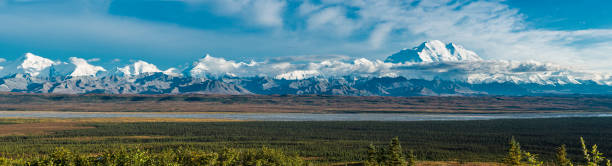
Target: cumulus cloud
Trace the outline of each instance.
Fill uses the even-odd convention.
[[[240,72],[240,74],[244,74],[239,70],[248,70],[240,67],[247,66],[254,66],[258,64],[254,61],[250,63],[238,62],[227,60],[223,58],[219,58],[213,57],[207,54],[205,57],[193,63],[188,72],[190,76],[199,77],[210,75],[220,76],[225,75],[235,75],[235,73]]]
[[[122,75],[127,76],[136,76],[142,74],[155,73],[159,73],[163,72],[162,70],[158,69],[159,68],[155,65],[141,60],[138,60],[133,63],[125,66],[123,67],[117,67],[117,69]]]
[[[554,30],[530,27],[523,14],[500,1],[459,1],[437,0],[418,1],[390,0],[334,0],[312,1],[254,0],[177,0],[196,6],[207,6],[188,10],[208,10],[221,17],[238,18],[239,22],[219,29],[210,29],[185,26],[172,22],[148,21],[142,18],[116,16],[98,8],[108,8],[108,3],[103,3],[94,9],[77,5],[64,8],[88,8],[76,10],[86,12],[69,14],[50,12],[45,7],[15,6],[3,8],[0,19],[7,23],[0,27],[0,40],[14,41],[16,45],[25,43],[37,46],[47,46],[59,49],[72,47],[95,49],[106,54],[108,50],[121,50],[129,53],[115,52],[111,55],[140,59],[148,58],[157,63],[171,61],[176,64],[199,55],[202,50],[214,50],[215,55],[226,57],[246,56],[255,59],[269,59],[261,62],[274,67],[269,69],[252,69],[257,71],[273,70],[287,72],[298,70],[307,71],[318,66],[324,66],[322,57],[316,62],[283,62],[267,57],[274,56],[317,55],[340,54],[349,58],[326,61],[337,71],[347,68],[338,66],[355,66],[355,59],[366,58],[375,65],[379,59],[399,50],[430,39],[441,39],[447,42],[456,42],[474,50],[488,60],[508,60],[550,62],[564,66],[571,66],[583,70],[603,72],[612,70],[607,62],[612,61],[612,29]],[[509,72],[520,73],[524,71],[542,71],[541,66],[522,65]],[[216,73],[239,73],[232,67],[217,70]],[[51,43],[45,41],[60,39],[66,39]],[[239,69],[248,67],[240,64]],[[608,78],[604,75],[596,78]]]
[[[162,72],[163,74],[173,76],[182,76],[182,75],[178,69],[174,68],[170,68]]]
[[[306,1],[300,7],[300,13],[307,13],[306,22],[309,31],[323,32],[331,32],[330,35],[357,36],[364,34],[370,34],[366,42],[369,46],[364,48],[381,49],[389,49],[389,46],[408,46],[430,39],[440,39],[460,43],[474,49],[488,59],[536,60],[568,65],[573,65],[596,70],[606,68],[607,64],[599,63],[601,59],[612,60],[611,50],[612,30],[608,29],[566,30],[531,29],[524,20],[526,16],[522,14],[518,10],[498,1],[447,1],[443,0],[423,1],[369,0],[362,1],[326,1],[316,4]],[[355,16],[349,18],[350,12],[345,9],[356,8]],[[381,47],[384,43],[388,47]]]
[[[273,62],[272,63],[278,62],[278,63],[282,62],[301,63],[315,62],[319,61],[328,60],[349,60],[352,58],[351,57],[344,55],[335,55],[331,54],[333,55],[310,55],[290,56],[286,56],[269,58],[265,61]]]
[[[270,77],[290,79],[300,79],[318,76],[325,77],[337,77],[350,75],[359,76],[377,76],[388,73],[391,67],[391,63],[385,63],[379,60],[373,61],[363,58],[351,60],[343,59],[327,59],[309,60],[312,58],[300,57],[296,59],[306,59],[306,61],[294,61],[294,59],[282,59],[266,60],[259,62],[252,61],[247,63],[245,62],[237,62],[207,55],[207,56],[193,63],[191,67],[185,70],[192,76],[199,77],[213,76],[214,77],[226,75],[232,76],[243,77],[265,76]]]
[[[290,58],[276,58],[260,61],[241,62],[208,55],[196,61],[189,67],[182,69],[172,68],[161,70],[153,64],[140,60],[134,61],[132,64],[116,68],[119,73],[110,73],[126,76],[135,76],[150,73],[162,73],[173,76],[186,76],[208,78],[215,78],[228,76],[235,77],[265,77],[279,79],[296,80],[316,77],[320,78],[341,77],[349,76],[358,77],[404,77],[410,79],[436,79],[451,80],[470,83],[491,83],[496,82],[501,83],[505,82],[547,84],[579,84],[589,81],[604,85],[612,85],[612,74],[604,72],[595,72],[585,71],[557,64],[534,61],[496,60],[464,61],[445,61],[393,63],[363,58],[353,58],[339,55],[335,56],[301,56]],[[25,64],[34,64],[40,62],[53,63],[37,68],[35,75],[53,66],[55,73],[73,76],[95,76],[106,70],[102,67],[89,64],[86,59],[70,57],[70,63],[51,61],[43,57],[28,54],[29,59],[25,59],[14,64],[11,69],[18,69]],[[26,69],[25,73],[33,73]]]
[[[364,58],[324,59],[313,60],[303,57],[299,59],[309,59],[311,62],[301,63],[289,59],[281,60],[266,60],[259,62],[238,62],[208,55],[199,60],[186,70],[193,76],[200,77],[217,77],[226,75],[236,77],[248,77],[263,76],[278,79],[296,80],[317,77],[323,78],[351,76],[360,77],[396,77],[400,76],[410,79],[439,79],[473,83],[501,83],[505,82],[547,84],[579,84],[586,80],[594,81],[599,84],[612,85],[612,74],[583,71],[550,63],[534,61],[493,60],[473,61],[451,61],[404,63],[389,63],[378,60],[372,60]]]
[[[398,70],[401,75],[408,78],[427,79],[437,79],[453,80],[474,83],[508,82],[521,83],[557,84],[579,83],[579,80],[590,80],[591,73],[572,69],[549,63],[545,63],[534,61],[522,61],[490,60],[488,61],[471,61],[449,62],[423,63],[416,63],[400,64],[394,65],[393,70]]]

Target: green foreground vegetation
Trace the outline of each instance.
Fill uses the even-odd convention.
[[[98,155],[90,155],[74,153],[63,148],[58,148],[50,154],[33,158],[19,159],[14,159],[0,158],[0,165],[8,165],[49,166],[100,166],[115,165],[138,166],[176,166],[180,165],[189,166],[196,166],[200,165],[213,166],[242,165],[265,166],[271,165],[288,166],[296,166],[307,165],[302,159],[296,156],[288,156],[279,151],[264,147],[260,149],[251,149],[243,151],[239,151],[235,149],[226,149],[219,153],[213,152],[207,152],[199,150],[181,148],[174,150],[167,150],[161,153],[154,154],[140,149],[128,149],[122,148],[118,150],[108,150]]]
[[[516,154],[520,154],[521,163],[530,159],[526,152],[534,159],[543,163],[555,163],[563,144],[566,158],[577,163],[586,163],[580,137],[597,146],[588,148],[588,154],[612,154],[612,118],[598,118],[519,119],[515,120],[458,121],[388,122],[148,122],[126,123],[101,123],[83,124],[94,128],[60,131],[51,134],[30,136],[0,136],[0,157],[12,159],[42,159],[58,152],[57,147],[63,147],[63,151],[87,158],[105,155],[104,151],[123,149],[127,152],[140,152],[151,158],[159,158],[172,151],[172,155],[184,155],[182,148],[199,155],[217,157],[216,163],[223,162],[222,155],[227,149],[232,149],[244,155],[265,154],[266,149],[289,159],[317,164],[367,161],[371,156],[372,147],[388,147],[390,138],[398,137],[402,145],[394,150],[400,152],[408,163],[408,159],[432,161],[468,161],[505,162],[509,152],[508,140],[513,137],[522,144]],[[590,155],[593,159],[605,164],[604,158],[593,158],[600,155]]]
[[[299,156],[289,156],[277,150],[264,147],[260,149],[250,149],[242,151],[231,148],[226,148],[221,153],[213,152],[207,152],[199,150],[181,148],[175,150],[167,149],[160,153],[151,153],[145,150],[137,149],[128,149],[122,148],[118,150],[108,150],[100,154],[95,155],[74,153],[63,148],[58,148],[50,154],[27,158],[15,159],[0,157],[0,165],[17,166],[105,166],[109,165],[160,166],[198,166],[202,165],[211,166],[228,166],[232,165],[259,166],[299,166],[314,165],[305,161]],[[367,153],[367,158],[363,161],[352,163],[354,165],[377,166],[417,166],[416,157],[411,149],[408,155],[404,154],[398,137],[392,139],[387,147],[377,149],[374,145],[370,144]],[[543,166],[546,162],[540,160],[536,154],[521,150],[521,146],[513,137],[510,141],[506,156],[503,159],[503,164],[511,166]],[[586,145],[584,140],[581,136],[580,140],[584,157],[584,162],[580,165],[595,166],[604,165],[611,166],[611,161],[605,157],[597,148],[597,145],[593,145],[590,150]],[[566,145],[561,145],[557,150],[554,161],[545,164],[547,165],[566,166],[573,166],[574,164],[567,156]]]

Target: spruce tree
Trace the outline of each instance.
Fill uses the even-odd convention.
[[[406,163],[402,150],[400,142],[398,137],[396,137],[391,140],[388,151],[389,155],[389,159],[386,164],[386,165],[393,166],[402,166],[406,165]]]
[[[376,147],[372,144],[371,143],[368,147],[367,155],[367,159],[364,164],[364,165],[369,166],[378,166],[379,164],[379,158],[380,158],[378,153],[377,152]]]
[[[504,159],[504,163],[510,165],[514,166],[521,165],[521,161],[523,158],[523,152],[521,151],[520,144],[516,141],[514,137],[512,137],[509,143],[510,147],[506,156]]]
[[[407,165],[410,166],[416,166],[416,155],[415,155],[413,150],[410,150],[408,155],[407,158]]]
[[[566,145],[564,144],[557,148],[556,157],[556,164],[559,166],[573,166],[573,165],[569,159],[567,157]]]

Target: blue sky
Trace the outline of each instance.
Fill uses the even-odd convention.
[[[432,0],[422,1],[400,0],[313,0],[307,1],[285,0],[162,0],[0,0],[0,57],[11,61],[29,51],[54,60],[65,60],[69,57],[79,57],[87,59],[100,58],[99,65],[110,63],[117,58],[126,63],[132,60],[142,59],[164,68],[183,65],[202,57],[207,53],[217,57],[241,61],[262,60],[274,57],[298,56],[307,57],[335,56],[340,55],[373,59],[381,59],[401,49],[415,46],[421,42],[432,39],[458,43],[477,52],[485,59],[498,60],[536,60],[592,70],[612,71],[608,64],[612,59],[612,1],[604,0],[573,1],[569,0],[546,0],[530,1],[524,0],[490,1]]]
[[[604,0],[584,0],[580,1],[562,0],[540,0],[536,1],[520,0],[510,0],[503,3],[510,5],[509,6],[517,9],[526,16],[526,20],[533,28],[540,28],[560,30],[573,30],[603,28],[612,28],[612,9],[611,11],[612,1]]]

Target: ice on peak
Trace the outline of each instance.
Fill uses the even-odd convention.
[[[38,77],[45,72],[42,72],[48,70],[51,66],[60,63],[49,59],[42,57],[36,55],[32,53],[27,53],[16,61],[6,62],[1,71],[0,69],[0,77],[15,74],[27,74],[34,77]]]
[[[293,71],[277,75],[275,78],[276,79],[295,80],[300,80],[313,77],[320,75],[320,72],[319,72],[315,70],[297,70]]]
[[[57,62],[51,66],[39,75],[41,77],[52,77],[59,76],[63,77],[68,76],[76,77],[85,76],[97,76],[101,72],[107,71],[102,67],[89,64],[85,59],[74,57],[70,57],[68,62]]]
[[[119,68],[118,66],[117,70],[122,73],[123,73],[124,76],[136,76],[141,74],[152,73],[157,73],[164,72],[159,69],[153,64],[146,62],[142,60],[138,60],[132,64]]]
[[[416,62],[447,62],[470,61],[478,61],[482,60],[475,52],[466,49],[462,46],[458,45],[454,43],[450,43],[446,44],[441,41],[437,40],[431,40],[421,44],[418,46],[411,49],[404,49],[388,57],[385,62],[395,63]]]
[[[57,64],[57,62],[51,60],[40,56],[35,55],[32,53],[26,53],[21,64],[17,66],[18,71],[19,70],[23,70],[23,72],[31,75],[32,76],[37,76],[42,73],[40,72],[51,66],[55,64]]]
[[[80,58],[74,57],[70,57],[69,59],[72,64],[74,65],[74,69],[70,76],[95,76],[100,72],[106,71],[103,67],[99,66],[95,66],[88,63],[87,60]]]

